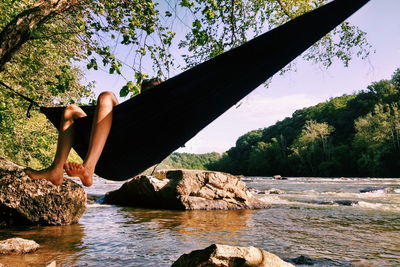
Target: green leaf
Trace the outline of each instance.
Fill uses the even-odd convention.
[[[122,97],[126,97],[129,93],[129,89],[127,85],[126,85],[122,87],[119,94],[121,98]]]
[[[183,7],[187,7],[189,8],[194,6],[194,3],[189,1],[190,0],[181,0],[180,5]]]

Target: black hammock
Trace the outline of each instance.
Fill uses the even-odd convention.
[[[151,166],[160,162],[176,149],[182,146],[202,129],[257,87],[285,66],[370,0],[336,0],[305,14],[242,45],[184,72],[141,94],[116,106],[114,110],[112,127],[104,149],[96,167],[95,174],[110,180],[124,180],[140,173]],[[95,107],[84,106],[84,110],[89,116],[77,120],[75,124],[76,129],[75,140],[73,147],[83,159],[87,151],[92,120]],[[41,110],[55,126],[59,127],[63,107],[41,107]]]

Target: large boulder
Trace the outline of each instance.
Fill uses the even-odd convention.
[[[22,167],[0,157],[0,227],[6,227],[18,225],[64,225],[77,223],[84,212],[86,208],[86,194],[82,187],[67,178],[62,185],[56,186],[46,180],[34,180],[29,178],[23,171]]]
[[[171,267],[199,267],[203,266],[216,267],[240,267],[244,266],[265,267],[293,267],[295,266],[284,261],[277,256],[261,249],[253,247],[236,247],[224,245],[214,244],[202,250],[197,250],[190,252],[192,253],[182,255],[178,260],[173,263]]]
[[[127,206],[153,208],[175,209],[182,210],[201,210],[224,209],[246,209],[267,208],[267,204],[256,199],[246,188],[245,183],[241,181],[238,177],[225,173],[211,171],[195,170],[171,170],[164,173],[165,178],[158,176],[158,178],[150,176],[138,176],[123,185],[120,189],[107,193],[105,197],[105,203]]]

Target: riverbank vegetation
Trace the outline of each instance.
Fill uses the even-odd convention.
[[[206,170],[211,163],[215,162],[221,158],[221,154],[215,152],[209,153],[200,154],[184,153],[180,153],[174,152],[162,162],[157,168],[160,169],[181,169],[179,168],[187,169],[191,169]]]
[[[331,99],[323,103],[296,111],[290,118],[286,118],[267,128],[252,131],[240,137],[236,142],[236,146],[224,153],[221,159],[208,165],[209,169],[228,172],[236,174],[270,176],[276,174],[288,176],[343,176],[396,177],[400,176],[400,68],[393,73],[392,79],[375,82],[359,93],[337,97]]]

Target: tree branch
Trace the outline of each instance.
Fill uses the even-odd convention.
[[[31,39],[31,32],[58,14],[68,10],[80,2],[77,0],[38,0],[32,7],[20,13],[9,23],[5,27],[0,33],[0,72],[1,72],[5,64],[11,59],[12,55],[20,49],[22,45]]]
[[[232,47],[234,44],[236,39],[235,24],[234,12],[235,6],[235,0],[231,0],[231,10],[230,19],[232,35],[231,37]]]

